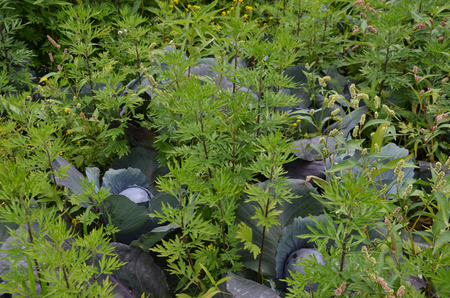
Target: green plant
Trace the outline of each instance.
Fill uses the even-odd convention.
[[[280,224],[279,220],[277,216],[281,211],[277,210],[276,206],[283,203],[285,201],[289,203],[291,199],[295,197],[290,191],[290,189],[285,187],[288,183],[285,177],[281,177],[284,173],[282,166],[286,163],[293,160],[292,154],[292,145],[284,142],[283,135],[279,132],[260,137],[255,149],[259,153],[250,168],[255,173],[260,173],[270,180],[266,188],[255,185],[248,185],[246,192],[249,196],[247,202],[256,201],[258,206],[255,209],[255,214],[252,218],[258,219],[258,225],[263,225],[262,240],[259,250],[251,241],[251,235],[249,242],[248,235],[248,228],[245,224],[240,226],[238,237],[241,238],[253,253],[255,257],[259,253],[258,278],[259,283],[261,280],[261,267],[264,248],[265,234],[268,233],[270,228]]]
[[[83,238],[78,237],[71,222],[67,223],[65,218],[78,209],[69,207],[61,197],[68,193],[62,190],[54,183],[58,179],[63,179],[69,167],[62,167],[57,170],[52,166],[52,160],[58,156],[63,145],[63,139],[55,135],[57,125],[45,117],[46,110],[43,103],[35,103],[27,101],[28,94],[1,100],[2,109],[9,117],[1,126],[3,132],[15,133],[13,142],[7,143],[8,139],[2,139],[1,180],[0,192],[2,220],[20,225],[17,234],[13,229],[8,230],[12,236],[7,250],[3,251],[7,256],[9,271],[2,274],[2,279],[9,282],[0,284],[1,291],[18,294],[22,296],[41,297],[63,292],[69,295],[83,291],[88,296],[112,297],[110,284],[107,280],[101,285],[96,282],[96,277],[103,273],[108,273],[120,267],[121,263],[114,258],[104,259],[98,265],[85,263],[92,260],[97,253],[111,255],[112,248],[103,245],[108,240],[103,227],[91,230],[91,234],[85,234]],[[26,260],[27,268],[22,266],[18,260]],[[109,226],[105,231],[114,231]]]
[[[28,49],[25,43],[17,40],[17,34],[27,25],[22,23],[19,15],[13,12],[13,8],[9,6],[7,2],[3,0],[0,4],[0,59],[2,62],[0,64],[0,94],[4,94],[6,92],[19,90],[17,88],[30,83],[30,75],[26,66],[27,63],[31,60],[30,58],[34,56],[31,50]]]
[[[446,184],[440,163],[433,173],[432,191],[429,195],[421,191],[416,191],[413,195],[420,195],[423,201],[410,205],[407,200],[413,189],[412,183],[396,196],[397,206],[383,199],[383,192],[389,191],[386,185],[378,190],[371,187],[371,183],[376,183],[375,171],[366,169],[362,172],[350,171],[337,177],[332,174],[329,182],[315,180],[324,190],[323,195],[317,197],[331,213],[324,213],[328,221],[322,222],[314,218],[315,226],[308,227],[312,233],[302,235],[298,237],[311,239],[325,258],[325,265],[320,267],[316,259],[303,260],[301,264],[306,274],[292,273],[292,280],[286,280],[291,287],[291,295],[302,293],[305,285],[312,280],[319,283],[317,293],[322,297],[341,296],[348,290],[357,291],[362,298],[372,294],[382,296],[386,294],[400,297],[404,294],[418,295],[414,289],[407,281],[411,278],[423,273],[427,286],[425,292],[426,297],[432,297],[433,293],[447,293],[448,287],[442,282],[448,272],[438,270],[447,259],[447,242],[450,234],[446,231],[447,214],[443,215],[448,208],[448,194],[442,192]],[[414,231],[420,216],[426,215],[436,219],[430,231]],[[395,172],[398,184],[403,179],[402,162],[398,162]],[[429,208],[433,203],[439,211],[437,214]],[[413,212],[419,206],[423,207],[422,211]],[[332,241],[333,247],[326,246]],[[316,295],[311,292],[309,297]]]

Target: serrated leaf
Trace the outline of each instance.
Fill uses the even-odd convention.
[[[445,244],[450,243],[450,231],[446,231],[436,240],[433,251],[433,255]]]

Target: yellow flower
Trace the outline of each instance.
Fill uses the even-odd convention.
[[[44,77],[43,79],[42,77],[40,81],[43,82],[47,81],[47,78]]]
[[[173,8],[173,5],[169,5],[170,8]]]
[[[224,11],[222,11],[221,15],[224,16],[226,15],[226,12]]]
[[[188,8],[192,7],[191,6],[190,3],[187,7]]]
[[[227,14],[230,14],[230,11],[227,11]]]
[[[246,19],[248,18],[248,15],[246,14],[244,14],[243,18]]]
[[[208,251],[212,251],[210,250],[215,251],[217,250],[211,246],[213,245],[211,244],[210,244],[207,248]]]
[[[80,141],[78,139],[77,144],[78,145],[80,145]]]
[[[296,122],[298,123],[302,121],[300,120],[299,118]]]
[[[220,31],[221,27],[222,26],[217,26],[217,30],[218,28]]]
[[[304,135],[305,138],[308,138],[309,136],[306,132]]]
[[[244,7],[247,9],[245,10],[252,10],[252,8],[253,7],[249,6]]]
[[[178,0],[174,0],[175,5],[176,4],[179,4],[179,1]]]
[[[273,17],[269,17],[269,20],[273,20]]]
[[[59,156],[62,156],[63,152],[64,151],[60,151]]]
[[[79,220],[77,218],[73,218],[72,221],[72,223],[75,227],[79,222]]]
[[[293,126],[297,126],[297,123],[293,123]]]
[[[63,110],[67,113],[70,113],[70,109],[69,108],[65,108],[65,110]]]
[[[234,10],[234,7],[231,7],[230,10]]]
[[[267,26],[267,23],[262,24],[265,26]]]

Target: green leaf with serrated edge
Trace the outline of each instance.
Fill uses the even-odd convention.
[[[244,243],[244,249],[248,249],[253,255],[254,258],[257,259],[256,258],[260,252],[260,248],[256,245],[252,243],[252,229],[249,227],[244,223],[238,225],[239,229],[237,233],[236,238],[241,239]]]
[[[378,128],[372,138],[371,150],[369,151],[374,152],[375,152],[375,144],[377,144],[379,149],[381,149],[383,142],[383,136],[381,135],[381,131],[384,131],[388,124],[386,123],[382,123]]]
[[[369,120],[364,126],[361,130],[362,131],[367,128],[374,125],[379,124],[384,124],[382,123],[388,124],[392,123],[391,122],[387,120],[381,119],[371,119],[373,120]]]
[[[357,160],[351,159],[347,159],[335,165],[326,172],[333,172],[345,170],[357,165],[358,165],[356,161]]]
[[[446,231],[436,240],[433,251],[433,255],[445,244],[449,243],[450,241],[450,231]]]
[[[288,179],[289,185],[285,188],[291,188],[291,193],[295,194],[296,198],[292,199],[292,204],[285,202],[281,205],[277,205],[277,210],[283,211],[278,216],[280,225],[271,227],[270,232],[265,234],[264,248],[261,267],[263,276],[267,278],[275,278],[276,274],[276,252],[278,243],[285,228],[291,224],[297,216],[306,217],[310,215],[318,215],[323,213],[324,206],[313,197],[312,193],[317,194],[317,192],[310,184],[306,185],[304,180],[298,179]],[[261,225],[258,226],[258,221],[250,218],[255,214],[255,210],[254,206],[258,206],[257,202],[252,202],[244,203],[248,195],[243,195],[242,200],[238,202],[238,207],[236,211],[236,218],[238,222],[244,223],[252,229],[252,243],[260,248],[262,241],[262,233],[263,229]],[[258,272],[259,259],[255,260],[252,254],[247,251],[242,250],[238,253],[241,254],[241,260],[244,266]],[[259,184],[264,188],[268,186],[268,181]]]
[[[383,165],[380,169],[375,170],[372,174],[372,177],[375,177],[384,172],[390,170],[394,169],[397,165],[400,160],[404,160],[406,165],[407,164],[406,161],[411,158],[413,154],[409,154],[409,155],[395,159],[392,160]],[[416,167],[417,166],[412,166],[414,167]],[[412,167],[411,166],[407,166],[410,167]]]
[[[448,201],[446,197],[443,193],[439,191],[440,192],[435,192],[435,196],[438,202],[439,209],[441,213],[443,222],[444,222],[447,226],[449,222],[448,205]]]

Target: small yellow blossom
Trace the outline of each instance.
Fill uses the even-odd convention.
[[[59,156],[62,156],[63,152],[64,151],[60,151]]]
[[[72,221],[72,223],[75,227],[79,222],[79,220],[77,218],[73,218]]]
[[[269,20],[273,20],[273,17],[269,17]]]
[[[234,10],[234,7],[231,7],[230,10]]]
[[[222,11],[221,15],[224,16],[226,15],[226,12],[224,11]]]
[[[230,11],[227,11],[227,14],[230,14]]]
[[[265,26],[267,26],[267,23],[262,24]]]
[[[175,7],[173,5],[169,5],[170,9],[171,8]]]
[[[248,15],[246,14],[244,14],[243,18],[246,19],[248,19]]]
[[[297,126],[297,123],[294,123],[293,126]]]
[[[252,8],[253,7],[249,6],[244,7],[247,9],[245,10],[252,10]]]
[[[47,81],[47,77],[46,79],[45,77],[40,80],[42,82],[43,82]]]
[[[305,138],[308,138],[309,136],[306,132],[304,135]]]
[[[69,108],[65,108],[64,112],[65,110],[65,113],[70,113],[70,109]]]
[[[211,243],[207,248],[208,251],[212,251],[210,250],[215,251],[216,251],[215,247],[214,249]]]
[[[77,144],[78,145],[80,145],[80,141],[78,139]]]

